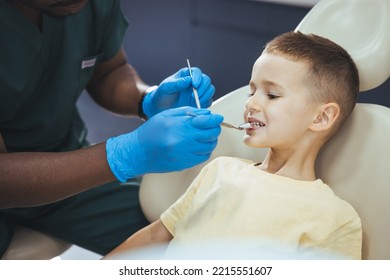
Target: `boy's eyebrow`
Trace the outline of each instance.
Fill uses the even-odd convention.
[[[285,90],[285,88],[281,85],[273,81],[269,80],[261,80],[260,82],[261,86],[266,87],[273,87],[281,90]],[[249,85],[252,88],[256,88],[256,83],[252,80],[250,80]]]
[[[269,80],[261,80],[260,83],[263,87],[273,87],[282,90],[286,89],[281,85],[276,82]],[[250,80],[249,85],[252,88],[256,88],[256,83],[252,80]]]
[[[265,86],[270,86],[282,89],[283,89],[285,88],[281,85],[273,81],[269,80],[262,80],[261,83],[262,84]]]

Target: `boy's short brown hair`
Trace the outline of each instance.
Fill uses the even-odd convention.
[[[309,75],[307,81],[313,100],[323,102],[336,102],[340,107],[340,116],[330,136],[334,135],[344,124],[353,110],[357,101],[359,90],[359,77],[357,68],[353,60],[346,50],[337,44],[330,40],[313,34],[304,34],[300,32],[288,32],[276,37],[267,44],[264,51],[266,53],[281,55],[286,58],[295,61],[302,61],[309,64]]]

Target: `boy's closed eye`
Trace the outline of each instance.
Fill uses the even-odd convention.
[[[273,93],[268,93],[266,94],[267,96],[270,100],[275,99],[281,97],[277,94]],[[255,95],[255,94],[256,93],[252,92],[248,94],[248,98],[249,98]]]
[[[280,96],[272,92],[268,92],[270,93],[267,93],[267,96],[270,100],[275,99],[280,97]]]

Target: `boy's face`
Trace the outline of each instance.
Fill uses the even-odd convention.
[[[302,143],[303,137],[309,129],[310,125],[313,121],[318,104],[313,101],[309,98],[310,94],[307,84],[309,66],[304,62],[296,62],[279,55],[263,53],[257,60],[254,65],[250,82],[250,87],[251,91],[250,96],[245,106],[244,117],[245,121],[254,123],[257,125],[247,130],[244,138],[244,142],[251,147],[266,147],[290,151],[299,144]]]

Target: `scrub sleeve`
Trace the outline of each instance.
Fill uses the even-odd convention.
[[[95,65],[113,57],[120,49],[123,37],[128,24],[120,9],[120,1],[90,0],[84,9],[78,14],[62,18],[43,15],[42,31],[32,25],[5,1],[0,1],[0,36],[2,40],[0,47],[0,131],[4,139],[8,152],[37,151],[59,152],[79,149],[86,145],[87,130],[76,108],[76,101],[92,76]],[[101,186],[52,204],[35,207],[4,209],[0,210],[0,259],[8,247],[17,224],[29,227],[52,235],[103,255],[107,253],[126,239],[133,233],[148,224],[141,210],[138,195],[140,179],[136,178],[123,184],[115,182]]]

